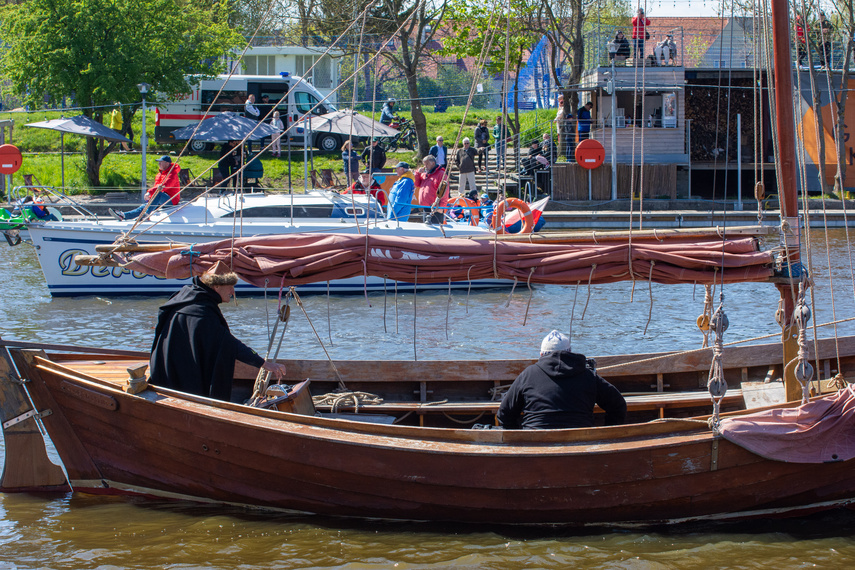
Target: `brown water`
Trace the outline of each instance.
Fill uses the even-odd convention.
[[[497,527],[426,524],[374,523],[315,517],[294,517],[185,503],[81,495],[41,496],[0,493],[0,570],[32,568],[555,568],[802,568],[849,568],[855,561],[855,512],[837,511],[799,520],[649,529],[573,529]],[[420,359],[532,357],[537,353],[541,336],[552,328],[567,330],[572,317],[574,349],[593,355],[695,348],[701,339],[692,322],[702,309],[703,288],[666,286],[625,283],[592,288],[589,299],[587,287],[537,287],[531,294],[523,285],[509,299],[508,291],[448,295],[439,293],[417,295],[415,320],[412,295],[398,296],[397,327],[393,296],[309,297],[303,300],[313,324],[334,358],[413,358],[414,349]],[[150,347],[156,309],[163,299],[51,299],[30,247],[0,248],[0,333],[4,338],[138,349]],[[773,331],[777,292],[768,284],[747,284],[725,288],[725,307],[731,323],[725,341],[753,338]],[[831,274],[834,278],[835,308],[827,301],[816,303],[817,323],[855,315],[849,254],[842,231],[831,233]],[[224,310],[235,334],[263,352],[267,344],[267,313],[275,314],[275,291],[270,300],[246,299]],[[281,356],[325,358],[311,327],[295,306]],[[823,235],[815,235],[819,251],[813,258],[816,296],[828,297],[829,285]],[[855,328],[847,322],[839,332],[853,335]]]

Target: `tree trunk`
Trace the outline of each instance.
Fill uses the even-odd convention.
[[[408,92],[411,102],[411,112],[414,128],[416,132],[418,143],[418,158],[420,159],[428,154],[430,147],[427,135],[427,131],[426,118],[422,109],[418,85],[417,77],[415,69],[409,69],[405,71],[405,75]]]
[[[99,149],[98,140],[92,137],[87,137],[86,142],[86,175],[90,186],[95,187],[100,186],[100,167],[103,161],[103,157]]]

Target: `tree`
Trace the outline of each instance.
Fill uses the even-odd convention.
[[[148,100],[169,99],[188,90],[187,75],[192,80],[215,75],[224,69],[223,55],[242,42],[242,38],[228,27],[229,8],[225,0],[207,3],[190,0],[32,0],[23,4],[6,6],[2,9],[0,29],[9,48],[0,56],[0,73],[10,89],[26,103],[37,108],[46,100],[54,102],[71,95],[84,115],[103,122],[104,109],[118,101],[136,101],[140,97],[137,84],[145,81],[154,87]],[[104,157],[116,146],[87,137],[86,154],[86,172],[90,185],[97,186],[100,182],[100,166]],[[129,124],[136,107],[126,106],[125,124]]]
[[[481,58],[484,47],[489,47],[484,67],[491,75],[500,74],[513,82],[513,99],[514,117],[507,122],[513,133],[519,133],[518,102],[518,79],[527,51],[535,45],[542,34],[534,25],[536,16],[543,6],[543,0],[494,0],[493,4],[467,0],[452,0],[448,22],[452,32],[451,36],[444,40],[444,53],[465,57]],[[502,95],[504,107],[505,91],[503,87]]]

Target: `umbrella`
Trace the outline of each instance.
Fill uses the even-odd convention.
[[[341,110],[310,118],[310,129],[315,132],[326,132],[335,133],[357,137],[384,137],[397,135],[398,131],[368,117],[351,110]]]
[[[69,133],[98,138],[113,142],[124,142],[131,143],[132,141],[114,130],[84,115],[74,116],[76,117],[54,119],[26,124],[24,126],[29,127],[40,128],[58,131],[62,133]]]
[[[84,115],[74,116],[76,117],[54,119],[26,124],[23,126],[59,131],[61,135],[61,157],[62,185],[64,188],[64,134],[68,133],[91,137],[98,138],[113,142],[123,142],[132,143],[132,141],[114,130]]]
[[[207,142],[223,142],[233,140],[239,141],[244,139],[257,140],[276,135],[279,131],[267,123],[254,121],[231,112],[224,112],[205,119],[199,123],[195,123],[176,130],[172,134],[176,140],[185,140],[190,139]]]

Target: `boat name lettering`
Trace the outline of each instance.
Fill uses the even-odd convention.
[[[70,249],[62,252],[58,258],[58,262],[62,276],[72,276],[76,277],[90,274],[94,277],[101,278],[108,277],[119,278],[123,275],[128,274],[132,275],[135,279],[142,279],[150,276],[144,273],[136,271],[132,271],[123,267],[81,266],[74,262],[74,257],[78,255],[91,255],[90,252],[80,249]],[[158,279],[164,279],[160,277],[154,277]]]
[[[391,259],[422,260],[427,260],[432,259],[432,256],[409,251],[403,251],[395,250],[394,252],[387,249],[375,248],[370,248],[369,256]],[[453,256],[446,258],[451,261],[457,259],[456,257]]]

